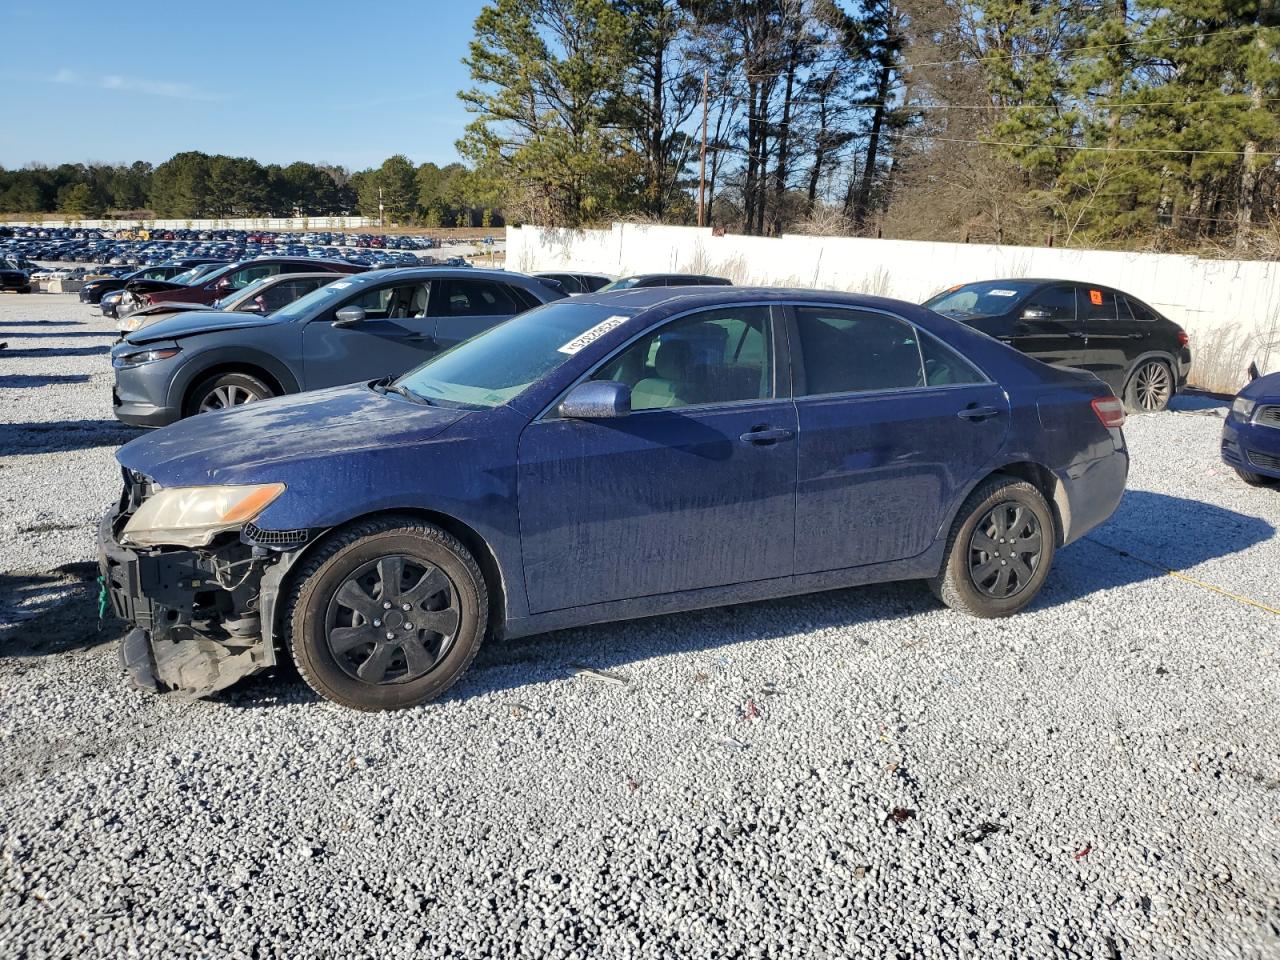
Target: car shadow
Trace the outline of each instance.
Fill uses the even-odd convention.
[[[8,335],[25,339],[46,338],[86,338],[90,337],[115,339],[119,334],[114,330],[90,331],[34,331],[24,330],[19,332],[13,332],[6,334]]]
[[[6,330],[12,327],[32,327],[49,328],[65,326],[80,326],[85,324],[81,321],[26,320],[5,320],[0,322],[0,329]]]
[[[0,388],[20,388],[39,387],[54,384],[84,383],[90,380],[92,375],[86,374],[60,375],[25,375],[16,374],[12,375],[0,375]]]
[[[49,572],[16,571],[0,573],[0,656],[10,658],[56,655],[73,651],[83,651],[114,642],[120,636],[119,623],[99,620],[97,601],[97,565],[91,562],[67,563]]]
[[[1230,403],[1204,394],[1180,394],[1174,396],[1168,403],[1168,410],[1175,412],[1199,412],[1207,410],[1225,410],[1230,407]]]
[[[142,434],[143,430],[125,425],[115,420],[86,420],[76,421],[65,420],[12,423],[0,423],[0,449],[6,453],[20,455],[64,452],[108,446],[119,446]]]

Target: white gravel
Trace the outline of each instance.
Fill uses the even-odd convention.
[[[116,625],[96,629],[92,524],[118,489],[106,354],[110,326],[71,296],[0,297],[0,482],[0,955],[7,957],[1018,957],[1280,957],[1280,538],[1280,492],[1247,488],[1217,461],[1220,407],[1182,401],[1183,411],[1131,420],[1132,487],[1113,522],[1062,553],[1033,611],[1008,621],[975,621],[941,609],[918,584],[866,588],[567,632],[488,647],[447,700],[397,715],[361,715],[316,700],[292,674],[257,679],[214,701],[182,702],[130,690],[115,662]],[[585,666],[625,678],[620,684],[579,672]]]

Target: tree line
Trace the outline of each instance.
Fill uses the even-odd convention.
[[[458,148],[473,167],[476,190],[517,220],[575,226],[622,217],[685,223],[695,220],[700,179],[704,181],[709,223],[754,235],[793,230],[978,241],[1183,249],[1218,244],[1246,250],[1278,215],[1280,67],[1276,5],[1268,0],[709,0],[489,0],[478,16],[468,58],[473,84],[459,95],[475,116]],[[705,179],[699,177],[704,76],[707,90]]]
[[[413,165],[404,155],[394,155],[375,168],[353,172],[338,166],[300,161],[286,165],[262,164],[252,159],[186,151],[155,166],[141,161],[128,164],[64,164],[54,167],[34,165],[18,170],[0,169],[0,213],[56,213],[76,218],[153,215],[164,218],[224,218],[263,216],[382,215],[386,223],[410,223],[428,226],[501,226],[501,212],[474,199],[468,172],[461,163]]]

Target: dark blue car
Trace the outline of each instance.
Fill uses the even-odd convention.
[[[1223,459],[1246,483],[1256,486],[1267,486],[1280,482],[1280,373],[1274,373],[1252,381],[1236,396],[1224,425],[1221,449]]]
[[[1049,367],[954,321],[907,302],[834,293],[720,287],[643,289],[557,301],[494,327],[402,376],[265,401],[171,425],[121,448],[125,490],[99,530],[102,571],[114,610],[135,625],[122,642],[122,658],[140,686],[205,694],[291,656],[308,683],[322,696],[362,710],[405,707],[436,697],[461,676],[484,639],[890,580],[926,579],[945,604],[983,618],[1013,614],[1035,597],[1058,549],[1108,519],[1122,496],[1128,467],[1121,402],[1093,375]]]

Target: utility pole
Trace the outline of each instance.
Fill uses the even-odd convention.
[[[379,226],[380,228],[385,226],[383,196],[383,190],[381,186],[379,186]]]
[[[702,124],[698,202],[698,227],[705,227],[705,180],[707,141],[708,103],[708,70],[704,68],[702,91]]]

